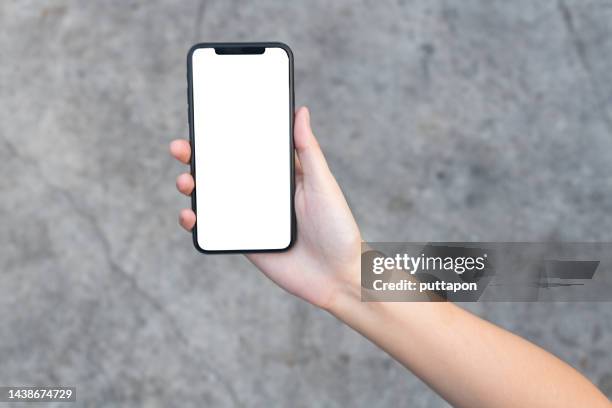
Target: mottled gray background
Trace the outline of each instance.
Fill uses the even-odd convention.
[[[288,43],[295,52],[297,103],[311,106],[314,128],[367,240],[558,240],[577,241],[612,240],[612,1],[304,1],[300,2],[166,1],[1,1],[0,6],[0,385],[64,384],[78,386],[78,406],[144,406],[439,407],[447,404],[390,358],[330,316],[287,295],[260,275],[242,256],[202,256],[193,249],[189,236],[177,227],[176,212],[189,201],[175,192],[174,179],[184,168],[167,157],[167,143],[174,137],[187,136],[185,54],[194,42],[276,40]],[[474,304],[468,308],[563,357],[612,396],[612,304],[579,304]]]

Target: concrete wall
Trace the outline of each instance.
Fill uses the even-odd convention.
[[[310,105],[316,133],[367,240],[523,240],[612,241],[612,1],[303,1],[299,2],[165,1],[4,1],[0,3],[0,289],[0,385],[60,384],[77,386],[78,406],[142,406],[441,407],[445,402],[377,348],[329,316],[287,295],[268,281],[241,256],[202,256],[194,251],[189,236],[177,227],[176,214],[189,201],[175,193],[174,177],[185,169],[168,157],[167,144],[173,138],[187,136],[185,53],[195,41],[279,40],[292,45],[296,59],[296,103]],[[569,361],[612,396],[612,309],[609,304],[516,304],[469,304],[469,309],[531,340]]]

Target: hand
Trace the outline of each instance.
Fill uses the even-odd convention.
[[[302,107],[295,115],[296,180],[295,205],[299,234],[295,244],[288,252],[248,254],[248,258],[267,276],[287,291],[325,309],[372,341],[419,377],[454,406],[474,407],[505,406],[569,406],[610,407],[607,398],[583,376],[557,358],[519,337],[489,323],[450,303],[404,302],[361,302],[359,280],[361,241],[359,231],[341,191],[329,169],[310,127],[309,112]],[[189,142],[175,139],[169,147],[173,156],[185,164],[189,163],[191,153]],[[194,179],[187,173],[177,177],[177,189],[188,196],[194,190]],[[180,224],[189,231],[195,225],[196,215],[186,208],[180,214]]]
[[[361,239],[359,230],[340,188],[332,175],[317,141],[311,130],[309,110],[303,107],[298,110],[295,116],[294,135],[294,144],[297,152],[296,169],[295,209],[297,220],[297,240],[289,251],[277,253],[254,253],[246,255],[267,277],[289,292],[319,307],[329,309],[336,295],[345,290],[353,290],[357,287],[361,247]],[[191,150],[189,142],[185,140],[174,140],[170,146],[171,154],[180,161],[186,164],[190,162]],[[196,185],[190,173],[183,173],[176,179],[177,190],[186,195],[190,195]],[[196,222],[196,216],[191,209],[182,209],[178,220],[186,230],[191,231]]]

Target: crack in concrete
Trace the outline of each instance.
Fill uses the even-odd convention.
[[[196,348],[190,355],[203,356],[191,342],[182,330],[174,318],[157,299],[141,287],[136,279],[131,275],[113,258],[111,244],[95,216],[78,203],[70,191],[55,184],[49,180],[37,161],[24,155],[16,146],[7,139],[2,140],[11,154],[25,162],[32,164],[41,181],[49,188],[63,197],[75,212],[90,224],[95,235],[102,246],[104,259],[112,272],[127,282],[130,287],[170,324],[173,333],[187,351]],[[206,361],[199,358],[199,362],[214,381],[222,385],[235,406],[242,407],[243,405],[231,384],[222,374]]]
[[[2,139],[2,140],[7,149],[8,152],[10,156],[13,156],[19,158],[21,157],[20,153],[13,144],[12,142],[5,138]]]
[[[561,16],[563,23],[571,41],[579,61],[588,78],[592,91],[596,98],[596,104],[597,108],[600,112],[603,121],[609,131],[612,132],[612,119],[606,110],[604,97],[599,90],[598,81],[594,72],[591,64],[587,55],[587,49],[576,28],[574,15],[570,7],[566,4],[564,0],[557,0],[557,8]]]
[[[581,64],[589,76],[592,77],[592,72],[589,60],[586,55],[586,46],[579,36],[574,23],[574,17],[571,10],[563,0],[557,0],[557,6],[562,18],[565,27],[570,36],[577,55]]]
[[[164,318],[169,322],[174,335],[187,350],[195,348],[191,343],[174,318],[156,298],[146,291],[139,285],[137,280],[130,274],[119,264],[115,260],[112,255],[112,249],[109,241],[96,218],[82,207],[74,198],[70,192],[57,186],[45,179],[45,183],[65,198],[75,212],[83,218],[89,223],[103,248],[104,259],[113,272],[126,281],[135,292],[150,305]],[[222,385],[232,400],[235,406],[243,406],[237,394],[229,382],[218,370],[214,369],[211,365],[200,360],[200,364],[205,367],[206,371],[212,376],[213,380]],[[195,354],[204,355],[196,352]]]
[[[196,43],[202,41],[200,40],[201,32],[201,27],[204,17],[206,5],[206,0],[200,0],[197,10],[196,15],[196,20],[194,30],[194,40]]]

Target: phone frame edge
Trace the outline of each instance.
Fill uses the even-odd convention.
[[[193,120],[194,115],[193,110],[193,92],[192,59],[193,54],[197,49],[204,48],[227,47],[250,47],[281,48],[287,53],[289,60],[289,69],[290,105],[289,109],[290,123],[290,198],[291,224],[290,241],[286,248],[272,249],[252,249],[230,250],[208,250],[201,247],[198,242],[197,235],[197,199],[195,186],[191,196],[191,206],[192,210],[196,215],[196,223],[192,231],[192,239],[194,247],[200,252],[206,254],[235,254],[284,252],[290,249],[295,243],[297,239],[297,223],[294,204],[295,188],[295,172],[294,127],[295,105],[294,76],[294,59],[292,50],[287,44],[280,42],[231,42],[227,43],[219,42],[205,43],[194,44],[189,50],[187,54],[187,69],[186,73],[187,81],[188,116],[189,130],[189,138],[191,150],[190,171],[195,183],[196,178],[195,169],[194,131]]]

